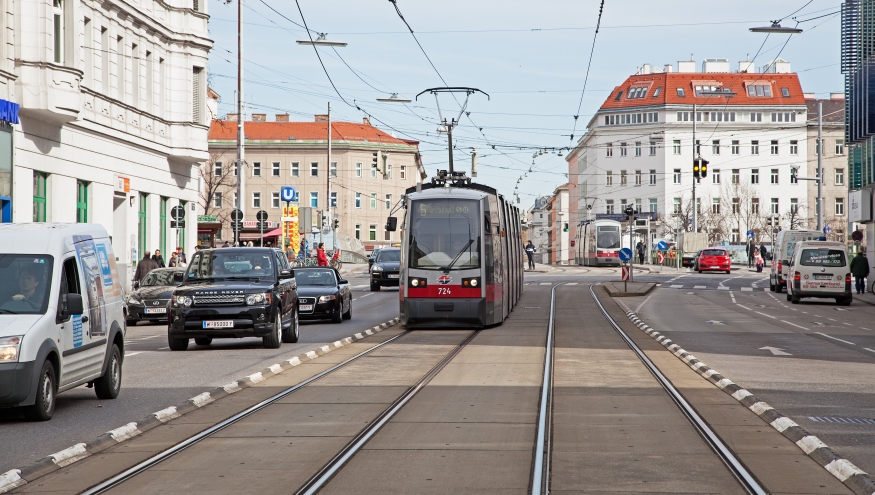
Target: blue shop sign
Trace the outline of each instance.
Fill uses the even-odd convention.
[[[19,120],[18,116],[19,110],[19,104],[5,100],[0,99],[0,121],[7,122],[13,124],[19,124]]]

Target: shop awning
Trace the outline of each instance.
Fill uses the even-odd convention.
[[[261,234],[259,233],[246,232],[239,235],[239,239],[244,240],[257,240],[261,238]],[[278,228],[273,230],[264,232],[263,236],[265,239],[270,238],[276,238],[282,235],[282,228]]]

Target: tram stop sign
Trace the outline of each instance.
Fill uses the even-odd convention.
[[[663,240],[658,242],[657,247],[658,250],[662,251],[666,250],[668,246],[666,242],[666,241]]]
[[[181,206],[176,206],[171,209],[171,215],[172,219],[177,220],[183,220],[185,216],[185,209]]]
[[[621,261],[625,263],[632,259],[632,250],[629,248],[622,248],[619,252],[619,257]]]

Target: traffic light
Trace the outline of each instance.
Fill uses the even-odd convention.
[[[700,166],[699,159],[694,159],[693,168],[693,175],[694,179],[699,179],[701,176]]]
[[[339,219],[335,219],[334,221],[333,228],[334,230],[338,230],[339,228]]]
[[[798,180],[798,168],[792,166],[791,171],[791,183],[796,183]]]
[[[705,178],[707,175],[707,167],[709,163],[708,161],[700,158],[699,160],[700,162],[700,174],[701,178]]]
[[[564,223],[564,227],[563,230],[564,232],[568,232],[569,230],[569,225],[566,221],[566,223]]]
[[[372,167],[373,169],[377,169],[378,167],[378,160],[379,152],[373,152],[372,155],[373,156],[372,161]]]

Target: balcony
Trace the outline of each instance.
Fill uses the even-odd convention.
[[[20,114],[26,117],[32,117],[40,120],[58,124],[64,124],[78,119],[81,109],[80,86],[83,74],[81,70],[44,62],[38,62],[20,61],[18,69],[18,78],[16,82],[16,98],[20,105]]]

